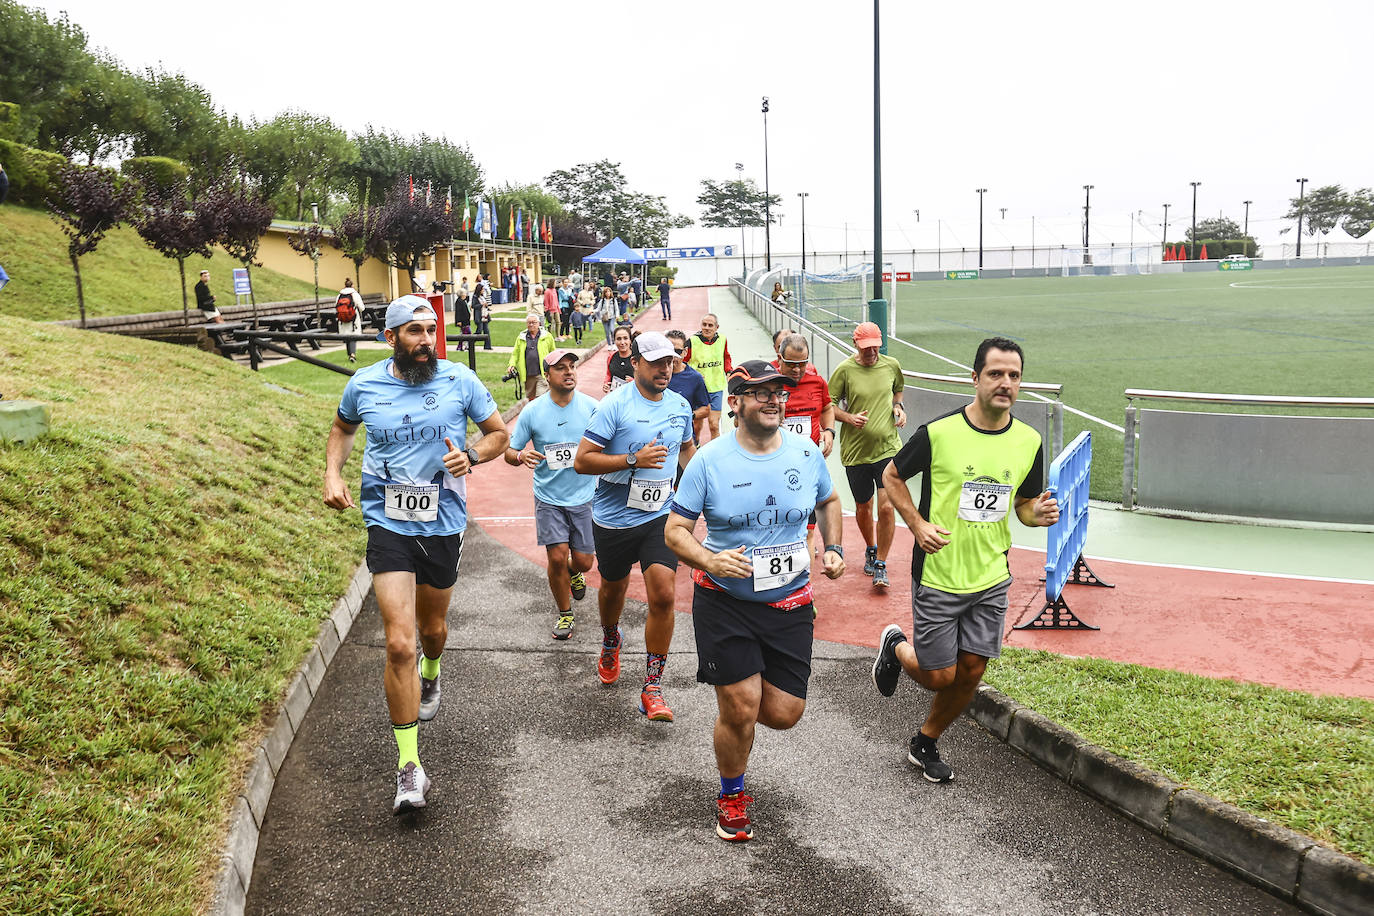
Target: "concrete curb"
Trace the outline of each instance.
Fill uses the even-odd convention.
[[[1137,823],[1177,845],[1263,889],[1314,913],[1345,916],[1374,913],[1374,867],[1317,844],[1314,840],[1181,785],[1093,744],[987,685],[980,686],[967,714],[984,728],[1060,778]]]
[[[319,687],[326,669],[349,632],[371,587],[371,576],[364,562],[357,568],[344,595],[338,599],[330,615],[321,624],[317,638],[290,683],[273,725],[255,751],[240,792],[234,800],[208,914],[212,916],[242,916],[251,880],[259,834],[279,769]]]

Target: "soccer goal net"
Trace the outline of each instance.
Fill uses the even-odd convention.
[[[867,262],[847,269],[828,273],[818,273],[807,271],[789,272],[783,284],[790,293],[788,305],[801,317],[819,326],[846,332],[861,322],[868,320],[867,304],[873,297],[873,263]],[[883,290],[888,301],[890,313],[896,308],[896,285],[892,266],[889,262],[884,269]]]
[[[1159,257],[1156,246],[1133,246],[1099,245],[1087,247],[1067,247],[1061,249],[1061,276],[1100,276],[1148,274],[1153,273],[1153,263]]]

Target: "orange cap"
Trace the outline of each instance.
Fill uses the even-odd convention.
[[[877,324],[870,322],[863,322],[856,327],[853,333],[853,339],[857,347],[863,348],[882,345],[883,341],[882,333]]]

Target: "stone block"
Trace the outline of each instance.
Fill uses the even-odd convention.
[[[1072,784],[1086,791],[1138,823],[1157,833],[1163,834],[1167,818],[1170,799],[1181,786],[1155,772],[1094,745],[1081,745],[1074,759],[1071,776]]]
[[[1199,792],[1185,789],[1175,794],[1171,803],[1166,835],[1170,840],[1286,899],[1292,899],[1298,884],[1299,863],[1305,851],[1314,844],[1310,839]]]
[[[0,400],[0,441],[19,442],[31,441],[47,433],[50,425],[49,408],[40,402],[25,400]]]
[[[1069,780],[1076,751],[1084,742],[1079,736],[1035,711],[1023,708],[1015,713],[1008,731],[1007,742],[1065,781]]]

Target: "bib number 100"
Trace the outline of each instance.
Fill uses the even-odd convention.
[[[422,494],[395,492],[391,494],[394,499],[394,509],[412,512],[422,512],[428,510],[432,504],[431,496],[427,493]]]
[[[437,520],[439,489],[438,485],[402,485],[390,484],[385,487],[384,498],[385,516],[389,518],[402,521],[419,522],[432,522]]]

